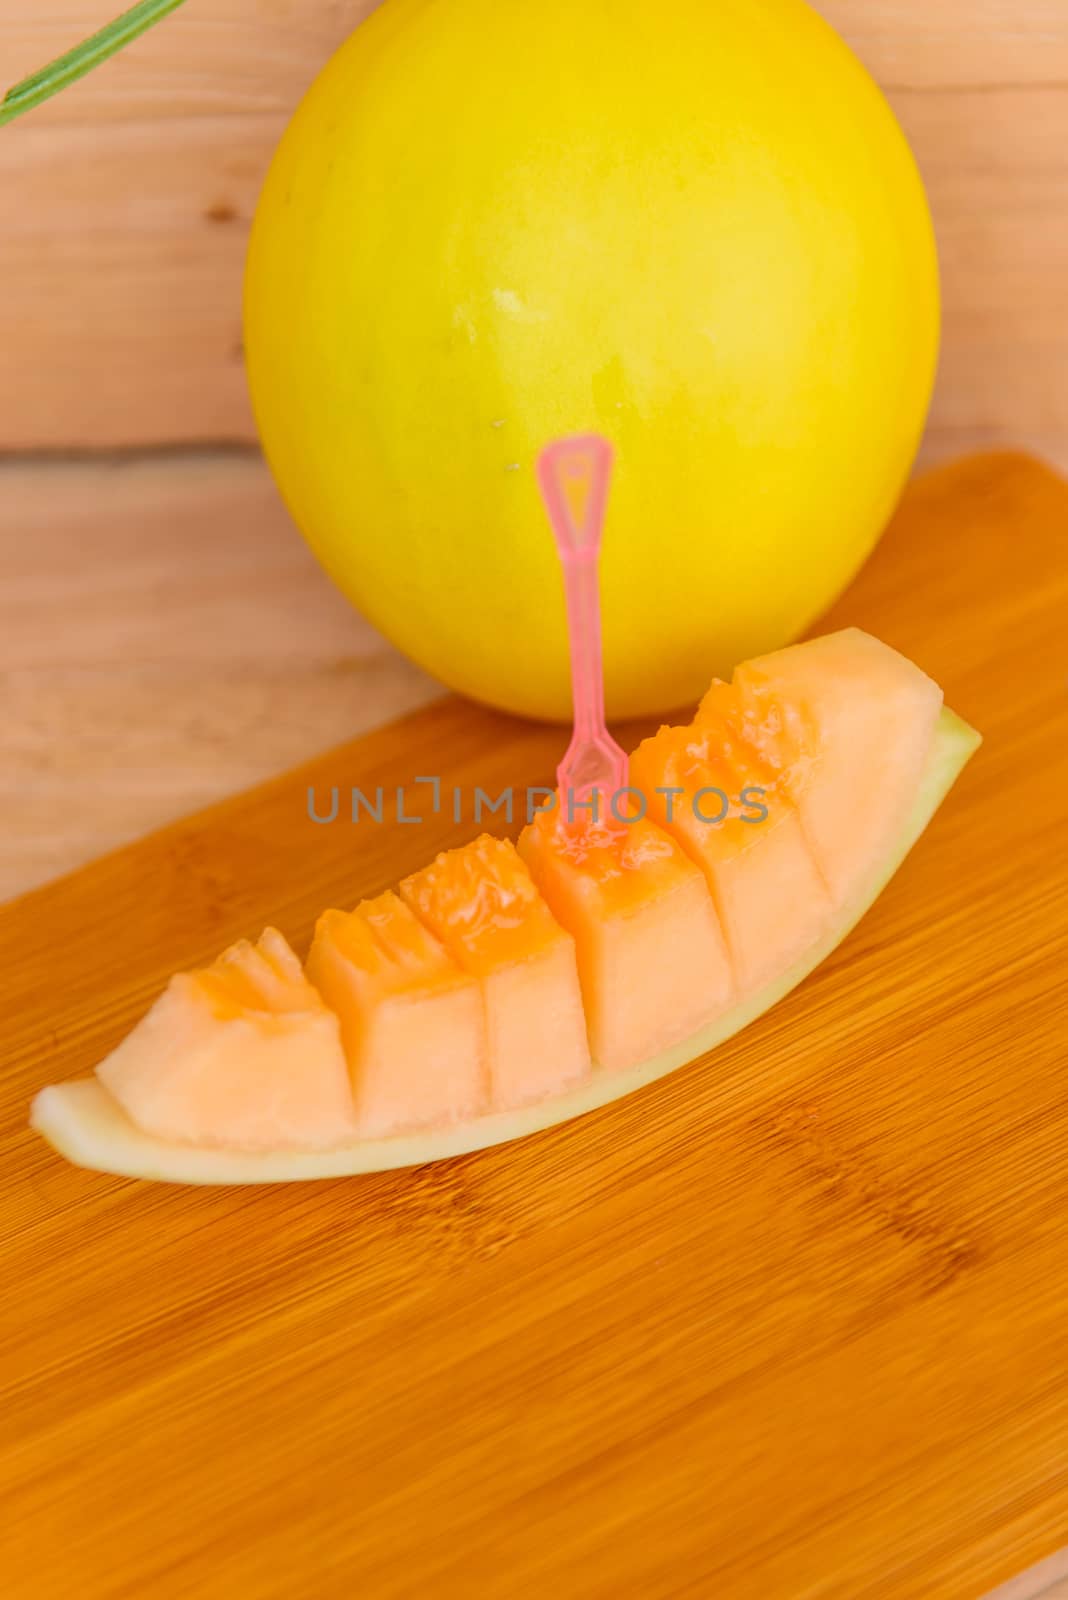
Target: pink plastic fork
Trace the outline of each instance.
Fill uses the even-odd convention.
[[[598,562],[614,453],[608,440],[593,434],[557,440],[543,451],[538,462],[539,483],[563,567],[567,609],[574,720],[573,736],[557,772],[558,791],[572,802],[600,800],[595,816],[603,817],[609,799],[627,785],[628,758],[606,727],[598,577]]]

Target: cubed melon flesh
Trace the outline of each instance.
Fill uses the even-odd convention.
[[[96,1069],[98,1079],[138,1127],[171,1141],[250,1150],[315,1149],[351,1142],[357,1129],[338,1019],[304,977],[299,962],[280,933],[267,928],[256,947],[244,939],[222,954],[211,967],[177,975],[134,1030]]]
[[[573,938],[556,922],[511,843],[484,835],[467,846],[440,854],[428,867],[402,881],[399,893],[465,971],[478,980],[483,998],[491,1104],[499,1109],[521,1105],[573,1086],[588,1074],[590,1061]]]
[[[466,974],[396,893],[390,891],[361,904],[351,913],[330,909],[319,919],[307,965],[308,975],[330,1007],[339,1015],[361,1135],[371,1138],[426,1126],[451,1124],[484,1111],[488,1101],[488,1073],[482,1000],[478,981]]]
[[[802,831],[798,811],[775,772],[733,733],[724,714],[713,722],[713,706],[718,698],[721,714],[731,710],[735,696],[730,687],[722,683],[711,690],[702,722],[683,727],[665,727],[641,745],[630,758],[630,782],[644,796],[650,811],[673,836],[705,876],[723,928],[738,992],[744,995],[793,962],[824,930],[832,917],[831,897]]]
[[[734,674],[745,735],[782,777],[784,787],[797,804],[802,828],[836,904],[844,903],[873,861],[881,858],[899,834],[932,749],[943,700],[942,689],[909,660],[870,635],[852,627],[744,663]],[[697,715],[699,724],[706,710],[718,724],[720,716],[715,687]]]
[[[664,731],[632,758],[632,777],[654,805],[656,788],[676,788],[671,822],[622,823],[599,838],[547,814],[524,833],[520,845],[545,898],[511,846],[486,839],[444,856],[402,885],[407,905],[389,895],[351,915],[331,912],[321,922],[311,966],[341,1015],[360,1106],[356,1114],[338,1014],[328,1010],[280,935],[268,930],[255,948],[242,940],[209,969],[176,977],[149,1014],[91,1078],[41,1089],[34,1102],[32,1122],[68,1158],[101,1170],[182,1181],[245,1182],[331,1176],[415,1164],[513,1138],[600,1106],[711,1049],[778,999],[829,953],[886,882],[980,742],[977,734],[942,707],[938,687],[893,651],[853,629],[739,667],[733,685],[714,684],[691,727]],[[726,792],[729,821],[679,823],[698,787]],[[576,960],[577,941],[595,1055],[613,1071],[590,1072]],[[717,903],[739,979],[733,994]],[[721,803],[708,795],[702,814],[715,817]]]
[[[668,834],[649,820],[568,819],[559,807],[540,813],[521,835],[518,849],[553,913],[575,938],[592,1055],[597,1064],[615,1070],[661,1051],[701,1027],[730,1003],[732,984],[722,934],[703,877]]]

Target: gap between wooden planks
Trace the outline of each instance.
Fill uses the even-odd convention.
[[[111,1180],[66,1167],[25,1130],[26,1104],[41,1083],[81,1072],[127,1028],[167,972],[272,919],[301,943],[319,907],[377,889],[467,828],[315,828],[303,809],[307,783],[392,783],[439,765],[463,782],[536,782],[556,761],[560,735],[447,701],[1,909],[0,1227],[10,1288],[0,1315],[0,1492],[6,1507],[5,1594],[28,1600],[66,1596],[404,1596],[719,1597],[734,1600],[966,1600],[1054,1549],[1068,1525],[1068,1240],[1065,1229],[1068,775],[1068,488],[1029,461],[1003,456],[970,461],[917,485],[881,550],[829,621],[867,626],[923,662],[987,742],[902,872],[844,947],[800,990],[712,1059],[584,1121],[514,1146],[414,1172],[295,1190],[198,1192]]]

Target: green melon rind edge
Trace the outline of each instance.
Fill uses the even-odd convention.
[[[30,1123],[57,1152],[79,1167],[125,1176],[182,1183],[223,1185],[328,1179],[420,1165],[517,1139],[582,1115],[625,1096],[715,1049],[786,995],[831,953],[871,906],[919,838],[982,739],[979,734],[949,709],[942,709],[931,752],[911,813],[896,848],[826,936],[789,970],[704,1029],[664,1053],[611,1075],[598,1069],[580,1088],[525,1108],[488,1115],[448,1129],[364,1141],[317,1152],[247,1152],[200,1148],[163,1142],[139,1131],[93,1077],[42,1089],[33,1100]]]

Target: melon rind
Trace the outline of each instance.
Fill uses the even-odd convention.
[[[597,1068],[579,1088],[514,1111],[487,1114],[448,1128],[360,1141],[316,1152],[252,1152],[202,1148],[163,1142],[139,1131],[93,1077],[41,1089],[33,1103],[30,1123],[60,1154],[80,1167],[124,1176],[188,1184],[227,1185],[329,1179],[419,1165],[511,1141],[564,1122],[615,1101],[715,1049],[781,999],[825,959],[871,906],[928,824],[982,738],[950,710],[942,710],[930,754],[907,821],[895,845],[821,939],[794,965],[697,1033],[655,1057],[614,1073]]]

